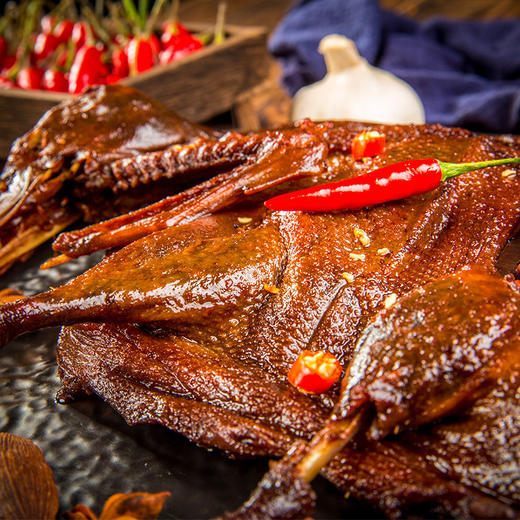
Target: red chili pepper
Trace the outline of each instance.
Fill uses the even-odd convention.
[[[164,22],[161,28],[163,33],[169,33],[173,35],[182,34],[182,33],[189,34],[188,29],[181,23],[177,21],[167,20],[169,21]]]
[[[106,77],[106,84],[113,84],[118,82],[124,78],[116,74],[108,74]]]
[[[17,84],[20,88],[25,89],[40,89],[41,87],[42,72],[38,69],[34,67],[27,67],[20,69],[17,75]]]
[[[100,82],[100,75],[103,65],[101,59],[101,52],[96,46],[83,46],[77,53],[72,64],[69,77],[69,92],[75,94],[80,93],[89,86]]]
[[[49,69],[45,71],[42,81],[42,85],[45,90],[57,92],[68,92],[69,84],[68,80],[66,76],[63,72],[56,70]]]
[[[13,67],[16,62],[16,56],[13,54],[9,54],[5,56],[2,66],[2,70],[1,72],[7,71]]]
[[[364,131],[357,135],[353,138],[351,147],[354,160],[359,160],[365,157],[372,157],[378,155],[384,151],[386,136],[376,131]]]
[[[161,45],[158,38],[155,34],[151,34],[149,38],[149,41],[155,54],[155,56],[158,56],[161,51]]]
[[[53,16],[48,14],[44,16],[43,16],[40,23],[42,33],[51,34],[56,23],[56,18]]]
[[[152,44],[150,42],[146,37],[136,37],[131,40],[128,45],[127,50],[129,66],[131,74],[135,75],[150,69],[155,65],[155,57]]]
[[[59,43],[65,43],[72,37],[72,33],[75,25],[73,21],[69,20],[62,20],[58,22],[54,28],[53,33]]]
[[[335,382],[340,378],[342,367],[338,360],[331,354],[324,351],[313,352],[308,350],[304,350],[300,354],[289,371],[287,376],[290,383],[303,391],[311,393],[323,393],[330,389]]]
[[[120,79],[128,76],[129,72],[129,68],[128,55],[124,50],[120,49],[115,49],[112,53],[111,57],[112,67],[112,73],[120,78]]]
[[[6,58],[7,54],[7,43],[5,39],[1,35],[0,37],[0,68],[4,67],[3,66],[4,60]]]
[[[38,34],[34,44],[34,54],[37,61],[42,60],[46,58],[55,51],[59,43],[58,39],[51,33],[45,33],[41,32],[43,33]]]
[[[87,26],[85,22],[80,21],[75,23],[72,31],[71,38],[75,45],[76,49],[83,47],[86,41],[88,32]]]
[[[192,53],[204,47],[203,46],[199,39],[190,36],[190,41],[186,40],[182,43],[182,47],[171,46],[161,52],[159,60],[160,60],[160,64],[165,65],[169,63],[179,59]]]
[[[356,209],[427,192],[436,188],[447,179],[471,171],[487,167],[508,164],[520,164],[520,158],[508,158],[472,163],[446,163],[433,159],[410,160],[389,165],[354,178],[313,187],[273,197],[265,202],[265,206],[272,210],[285,211],[328,211],[346,209]]]
[[[169,21],[164,24],[162,28],[161,40],[164,50],[172,46],[178,47],[180,42],[182,42],[183,37],[187,36],[191,36],[189,32],[181,23]]]
[[[0,76],[0,89],[5,89],[16,88],[17,86],[15,82],[8,78],[3,76]]]

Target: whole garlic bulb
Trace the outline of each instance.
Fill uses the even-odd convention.
[[[353,41],[343,36],[332,34],[322,39],[319,46],[319,51],[324,57],[328,74],[320,81],[309,86],[304,87],[297,92],[293,100],[292,115],[293,120],[308,118],[315,120],[348,120],[396,124],[425,123],[424,110],[420,99],[412,88],[405,82],[388,72],[372,66],[360,56]]]

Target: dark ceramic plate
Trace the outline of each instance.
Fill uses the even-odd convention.
[[[0,355],[0,430],[20,435],[32,440],[40,447],[53,470],[60,497],[60,514],[81,502],[99,514],[105,500],[114,493],[138,491],[154,492],[167,491],[172,492],[160,518],[206,519],[237,507],[245,500],[267,468],[267,460],[230,460],[217,451],[210,452],[195,445],[164,427],[147,425],[130,427],[107,405],[98,398],[92,397],[66,406],[55,402],[58,383],[55,349],[58,329],[49,329],[22,336],[8,345]],[[41,247],[28,263],[13,268],[1,280],[1,285],[19,289],[26,294],[33,294],[61,284],[93,264],[97,259],[81,259],[44,272],[39,271],[38,266],[52,254],[48,247]],[[378,516],[354,502],[344,500],[341,493],[321,477],[314,485],[319,497],[316,519],[347,518],[368,518]]]

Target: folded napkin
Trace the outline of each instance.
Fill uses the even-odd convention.
[[[321,38],[332,33],[342,34],[354,40],[361,55],[371,64],[391,72],[412,86],[423,101],[427,122],[464,127],[487,132],[520,132],[520,19],[484,21],[465,21],[434,18],[422,23],[379,8],[377,0],[299,0],[280,23],[270,39],[269,46],[271,53],[280,60],[283,70],[282,81],[291,95],[303,86],[321,79],[326,73],[323,57],[316,51]]]

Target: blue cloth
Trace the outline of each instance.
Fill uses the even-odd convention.
[[[269,41],[270,52],[281,61],[283,72],[282,81],[291,95],[303,86],[321,79],[326,72],[323,57],[316,51],[321,38],[332,33],[342,34],[354,40],[361,55],[374,65],[394,73],[413,87],[423,102],[427,122],[469,128],[480,131],[520,133],[520,19],[484,21],[465,21],[434,18],[421,23],[379,8],[377,0],[298,0],[280,24]]]

